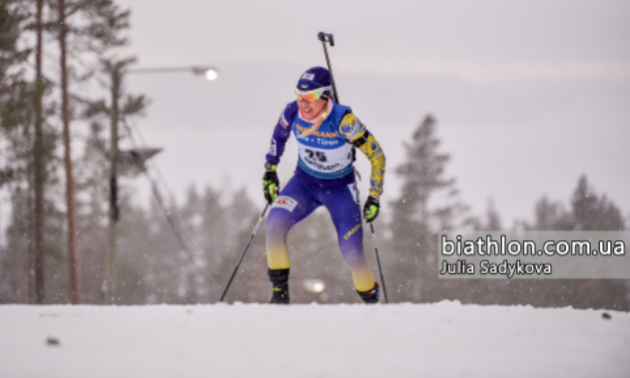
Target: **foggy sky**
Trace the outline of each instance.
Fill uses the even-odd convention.
[[[162,67],[212,64],[220,69],[220,78],[212,83],[188,74],[128,75],[127,87],[131,92],[147,94],[153,101],[147,116],[137,121],[149,145],[166,148],[156,161],[179,199],[191,184],[227,190],[245,185],[251,197],[263,205],[261,190],[262,167],[273,128],[284,105],[294,99],[293,88],[301,73],[311,66],[325,65],[322,47],[316,36],[319,30],[335,34],[336,44],[330,51],[341,102],[350,106],[382,144],[388,160],[384,202],[397,196],[399,182],[393,171],[405,156],[401,146],[428,112],[436,118],[443,151],[452,155],[447,174],[456,178],[462,200],[477,214],[485,213],[488,199],[492,197],[506,227],[516,218],[532,219],[534,202],[543,195],[567,202],[581,174],[586,174],[597,191],[606,193],[626,214],[630,213],[630,177],[628,173],[630,128],[630,3],[621,1],[329,1],[307,2],[275,1],[154,1],[126,0],[118,2],[132,9],[131,46],[126,50],[140,58],[137,67]],[[295,167],[298,152],[292,139],[280,167],[281,182],[286,183]],[[369,177],[369,165],[363,156],[358,156],[360,170]],[[368,193],[366,179],[361,184],[363,200]]]

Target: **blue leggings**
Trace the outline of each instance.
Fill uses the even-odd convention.
[[[363,251],[363,236],[362,221],[358,189],[356,183],[348,185],[343,184],[330,187],[323,187],[306,181],[294,175],[279,195],[272,207],[267,220],[266,237],[266,246],[268,265],[270,269],[288,269],[290,265],[289,254],[286,241],[288,233],[293,226],[308,216],[317,208],[322,205],[328,209],[336,229],[341,252],[344,259],[351,271],[355,288],[360,291],[368,291],[374,287],[374,278],[371,268],[365,258]]]

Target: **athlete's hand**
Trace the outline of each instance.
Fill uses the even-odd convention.
[[[267,170],[263,177],[263,189],[264,195],[269,204],[271,204],[275,201],[278,191],[279,193],[280,186],[278,176],[275,170],[275,165],[273,170]]]
[[[364,206],[363,213],[364,219],[369,223],[373,222],[377,217],[379,213],[380,207],[379,200],[371,196],[369,196]]]

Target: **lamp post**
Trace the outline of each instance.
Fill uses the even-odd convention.
[[[191,67],[176,67],[154,68],[143,68],[126,70],[125,73],[139,74],[160,73],[169,73],[188,72],[192,72],[194,75],[203,77],[208,80],[212,81],[218,78],[218,71],[216,68],[207,66],[193,66]]]
[[[211,81],[217,79],[218,75],[218,69],[211,67],[200,67],[196,66],[188,67],[172,67],[128,69],[123,68],[129,63],[125,61],[107,65],[111,75],[111,101],[112,105],[110,117],[111,128],[110,140],[110,176],[109,180],[110,194],[108,237],[108,251],[106,273],[106,284],[102,286],[106,293],[106,303],[112,304],[116,302],[117,283],[116,268],[117,252],[117,225],[119,218],[118,195],[118,183],[117,185],[119,152],[118,143],[119,99],[121,95],[121,87],[124,74],[144,74],[189,72]]]

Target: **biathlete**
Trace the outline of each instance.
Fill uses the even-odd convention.
[[[290,299],[288,285],[290,262],[286,239],[290,229],[322,205],[328,209],[335,226],[342,255],[350,269],[355,287],[360,297],[367,303],[377,303],[379,298],[379,286],[364,255],[362,222],[359,193],[353,166],[354,148],[359,149],[371,161],[371,185],[369,195],[363,209],[363,216],[368,223],[374,221],[380,212],[379,198],[382,193],[385,168],[385,156],[377,140],[355,116],[349,106],[338,104],[331,98],[331,76],[327,68],[313,67],[305,72],[298,81],[296,89],[297,101],[290,102],[281,114],[272,136],[270,148],[266,156],[265,171],[263,178],[263,189],[265,197],[272,206],[267,220],[266,237],[266,249],[270,280],[273,286],[273,295],[270,303],[288,304]],[[291,133],[295,134],[298,143],[299,159],[294,175],[281,191],[276,169]]]

